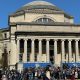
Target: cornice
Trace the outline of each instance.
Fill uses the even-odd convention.
[[[53,22],[45,23],[33,22],[19,22],[13,23],[15,22],[11,23],[10,22],[10,26],[11,24],[18,25],[38,25],[42,26],[40,25],[45,26],[69,26],[80,27],[80,24],[74,24],[66,22]]]

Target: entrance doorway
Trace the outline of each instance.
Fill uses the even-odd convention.
[[[50,50],[50,61],[53,65],[54,63],[54,51],[52,50]]]

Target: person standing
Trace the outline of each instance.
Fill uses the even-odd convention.
[[[75,74],[75,79],[78,79],[78,71],[76,69]]]
[[[2,80],[8,80],[6,75],[4,75],[6,74],[2,75]]]
[[[75,80],[75,76],[74,73],[75,73],[73,69],[71,75],[71,80]]]
[[[50,80],[51,79],[50,72],[48,69],[46,72],[46,77]]]

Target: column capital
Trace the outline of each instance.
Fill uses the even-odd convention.
[[[75,39],[75,41],[79,41],[79,39]]]
[[[35,41],[34,37],[33,39],[30,40]]]
[[[65,39],[61,39],[61,41],[65,41]]]
[[[41,37],[39,40],[38,38],[38,41],[42,41]]]
[[[54,39],[53,41],[58,41],[58,39]]]
[[[46,41],[50,41],[50,39],[46,39]]]
[[[72,39],[68,39],[68,41],[72,41]]]
[[[29,39],[24,39],[26,41]]]
[[[16,40],[20,40],[18,37]]]

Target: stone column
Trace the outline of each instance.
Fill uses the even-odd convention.
[[[27,62],[27,40],[25,38],[24,43],[24,51],[23,58],[23,62]]]
[[[67,40],[69,41],[68,45],[69,51],[69,57],[68,55],[69,59],[69,62],[72,62],[72,50],[71,41],[73,40]]]
[[[76,62],[80,61],[79,60],[79,50],[78,41],[80,40],[75,40],[76,45],[75,43],[76,55]]]
[[[62,62],[65,62],[65,48],[64,41],[66,40],[61,40],[62,42],[62,60],[61,58]]]
[[[18,61],[18,57],[19,53],[17,52],[17,48],[15,38],[13,37],[11,37],[10,45],[11,49],[10,47],[11,50],[10,55],[10,65],[9,63],[10,67],[10,69],[14,69],[12,68],[16,69],[14,68],[16,67],[11,66],[12,65],[16,66],[15,65]]]
[[[56,64],[57,58],[57,41],[58,40],[54,39],[54,64]]]
[[[47,53],[46,57],[46,61],[49,62],[49,58],[50,60],[49,55],[49,39],[47,39],[46,42],[46,55]]]
[[[17,58],[16,56],[17,62],[19,62],[19,58],[20,50],[20,40],[18,38],[17,43],[17,56],[16,54]]]
[[[41,62],[42,62],[42,41],[43,40],[39,39],[39,54],[38,61]]]
[[[32,39],[31,48],[31,62],[34,62],[35,60],[35,46],[34,41],[36,40]]]

